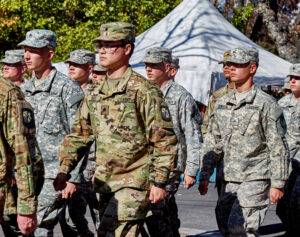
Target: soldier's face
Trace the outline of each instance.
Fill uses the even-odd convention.
[[[290,76],[290,87],[293,94],[295,94],[300,95],[300,77],[298,76]]]
[[[224,76],[228,81],[230,78],[230,68],[228,64],[226,63],[224,63],[223,66],[223,72]]]
[[[100,61],[101,66],[103,66],[109,69],[114,69],[119,67],[125,64],[128,64],[128,62],[132,48],[133,47],[129,44],[125,44],[121,41],[103,41],[98,44],[98,48]]]
[[[243,83],[250,79],[255,73],[257,68],[256,64],[250,63],[243,64],[233,63],[228,63],[229,69],[230,69],[229,76],[231,81],[238,84],[241,83]]]
[[[74,80],[78,81],[81,84],[87,83],[89,78],[90,73],[92,69],[92,65],[86,64],[82,65],[74,63],[69,63],[68,68],[68,73],[70,77]]]
[[[101,80],[105,77],[106,73],[107,72],[101,72],[93,71],[92,74],[92,79],[93,83],[95,83]]]
[[[165,63],[161,62],[163,63],[145,63],[145,67],[147,75],[148,80],[152,81],[157,84],[160,84],[165,81],[169,79],[170,74],[170,70],[171,68],[169,63]]]
[[[25,47],[24,58],[26,65],[29,70],[37,71],[41,71],[48,67],[51,63],[51,59],[52,59],[54,55],[54,51],[53,50],[46,47],[42,48]]]
[[[17,64],[4,64],[3,67],[2,71],[3,73],[3,77],[12,81],[13,82],[20,81],[22,80],[22,76],[24,72],[24,71],[23,67],[21,63]]]

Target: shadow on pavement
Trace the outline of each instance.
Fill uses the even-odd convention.
[[[271,234],[281,233],[279,232],[284,232],[284,229],[282,223],[276,223],[278,224],[273,224],[261,226],[259,229],[259,233],[262,235],[270,235],[275,236]],[[277,235],[280,236],[285,236],[283,235]]]
[[[186,237],[210,237],[208,236],[213,237],[222,237],[222,236],[219,231],[207,231],[205,232],[200,234],[192,235],[186,235]]]

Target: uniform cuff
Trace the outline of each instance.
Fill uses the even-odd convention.
[[[17,213],[21,215],[28,215],[35,214],[37,211],[37,200],[36,200],[33,198],[30,199],[32,200],[26,200],[28,201],[23,200],[19,200],[18,202],[17,209]]]
[[[284,186],[286,182],[287,181],[279,180],[271,180],[271,187],[274,188],[280,189],[284,188]]]
[[[185,171],[185,175],[186,174],[189,176],[196,177],[197,175],[197,173],[199,169],[198,165],[194,164],[187,164]]]
[[[63,173],[68,174],[69,172],[69,167],[65,165],[61,164],[59,167],[59,172],[57,173]]]

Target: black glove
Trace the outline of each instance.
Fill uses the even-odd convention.
[[[66,183],[69,179],[70,178],[70,174],[60,173],[59,172],[53,182],[54,189],[57,191],[59,191],[63,190],[66,186],[67,185]]]

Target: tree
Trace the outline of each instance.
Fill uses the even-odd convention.
[[[26,32],[32,29],[39,28],[49,29],[56,32],[58,41],[55,60],[63,60],[67,58],[70,51],[80,48],[84,48],[93,49],[92,40],[97,37],[99,27],[102,23],[112,21],[123,21],[130,22],[136,25],[137,34],[141,33],[149,28],[166,15],[182,1],[180,0],[155,0],[151,1],[145,0],[136,1],[130,0],[43,0],[0,0],[0,50],[3,55],[4,50],[15,48],[20,41],[24,39]]]

